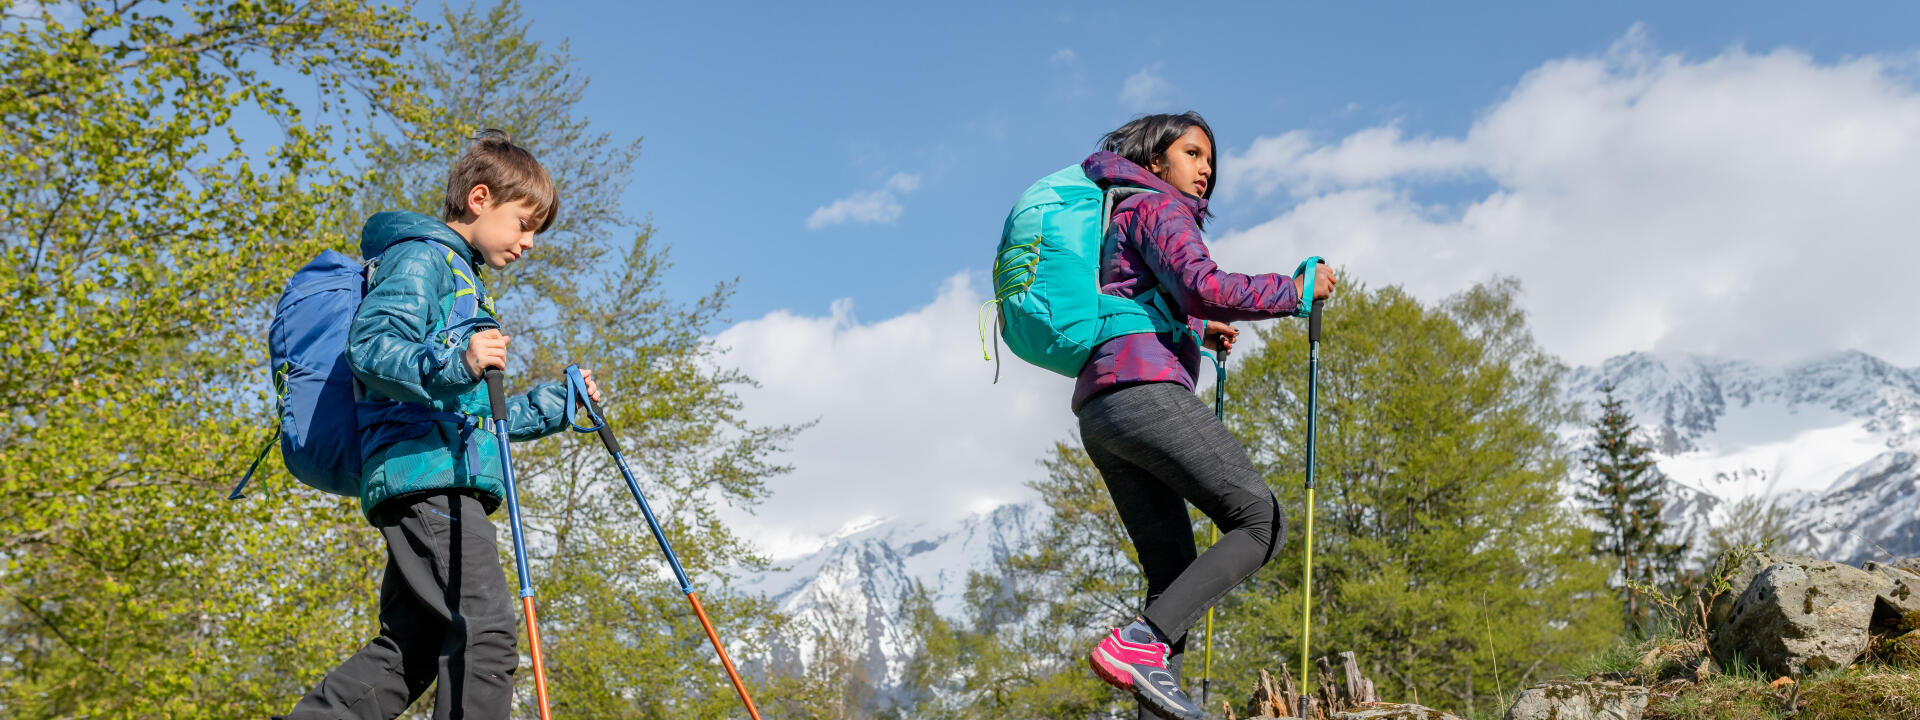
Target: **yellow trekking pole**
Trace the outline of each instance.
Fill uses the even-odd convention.
[[[1209,702],[1211,671],[1211,663],[1213,632],[1214,607],[1208,606],[1205,623],[1205,647],[1203,664],[1202,697],[1201,703],[1203,707]],[[1224,366],[1224,355],[1214,355],[1216,369],[1215,412],[1217,420],[1224,422],[1224,409],[1226,372]],[[1217,525],[1209,521],[1209,547],[1218,542],[1219,535]]]
[[[1311,579],[1313,542],[1314,482],[1316,451],[1317,378],[1318,348],[1321,326],[1322,304],[1313,302],[1313,286],[1318,264],[1325,262],[1314,256],[1303,262],[1296,274],[1305,279],[1300,301],[1308,306],[1309,372],[1308,414],[1305,486],[1307,493],[1307,519],[1304,545],[1302,635],[1300,659],[1301,667],[1301,688],[1307,689],[1310,640]]]

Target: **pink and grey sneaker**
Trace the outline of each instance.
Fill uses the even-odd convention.
[[[1205,720],[1205,714],[1180,688],[1178,681],[1165,665],[1169,648],[1145,622],[1137,620],[1126,627],[1112,630],[1089,655],[1089,663],[1100,678],[1118,688],[1129,691],[1151,712],[1169,720]]]

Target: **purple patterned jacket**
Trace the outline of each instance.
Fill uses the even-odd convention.
[[[1076,411],[1095,394],[1118,387],[1149,382],[1174,382],[1192,390],[1202,355],[1194,333],[1203,333],[1206,319],[1230,322],[1289,316],[1299,304],[1298,293],[1290,276],[1279,274],[1247,275],[1223,272],[1211,258],[1201,236],[1201,217],[1208,201],[1181,193],[1155,175],[1115,153],[1098,151],[1081,163],[1088,176],[1104,188],[1116,185],[1138,186],[1159,192],[1133,194],[1117,204],[1100,273],[1103,293],[1132,299],[1158,287],[1177,315],[1183,315],[1191,333],[1164,334],[1142,333],[1113,338],[1094,349],[1078,377],[1071,405]]]

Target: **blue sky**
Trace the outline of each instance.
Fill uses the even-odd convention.
[[[742,280],[731,317],[750,318],[778,308],[820,314],[835,298],[854,297],[860,318],[885,317],[927,302],[943,277],[983,264],[1009,203],[1030,180],[1082,158],[1098,135],[1142,111],[1198,109],[1214,124],[1225,152],[1245,147],[1255,136],[1300,128],[1327,138],[1394,121],[1410,135],[1459,133],[1529,70],[1557,57],[1601,53],[1638,22],[1662,51],[1706,57],[1736,45],[1759,51],[1786,44],[1825,60],[1910,48],[1920,6],[1894,3],[1115,3],[548,3],[535,12],[540,39],[567,42],[593,84],[583,111],[615,137],[646,137],[627,202],[630,210],[651,216],[677,257],[676,286],[689,293],[736,274]],[[856,193],[877,191],[902,172],[918,179],[918,190],[895,194],[901,212],[892,222],[807,228],[814,210]],[[1216,203],[1219,231],[1270,217],[1288,199],[1226,200]],[[1144,69],[1165,80],[1167,90],[1139,103],[1121,97],[1124,84]],[[1441,201],[1459,199],[1452,186],[1417,190]],[[1223,193],[1233,190],[1235,167],[1222,168]]]
[[[942,4],[547,3],[535,12],[539,39],[567,43],[591,85],[582,112],[615,138],[646,138],[626,201],[633,214],[651,217],[678,261],[668,288],[689,298],[723,279],[740,278],[727,325],[710,328],[729,361],[761,382],[742,392],[750,419],[764,423],[819,422],[796,441],[749,534],[780,557],[803,552],[837,529],[876,519],[941,523],[1029,496],[1037,457],[1073,432],[1068,380],[1011,361],[997,386],[980,358],[974,325],[986,267],[1008,205],[1033,179],[1082,159],[1098,136],[1141,112],[1201,110],[1220,135],[1221,168],[1208,241],[1224,268],[1246,272],[1289,270],[1306,254],[1323,254],[1369,285],[1395,284],[1431,301],[1497,274],[1517,277],[1539,342],[1574,365],[1628,352],[1699,353],[1774,365],[1853,348],[1908,366],[1920,364],[1910,277],[1920,262],[1920,205],[1920,6],[1871,3],[1293,3],[1203,4],[1058,2]]]

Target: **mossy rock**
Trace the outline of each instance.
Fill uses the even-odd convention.
[[[1902,635],[1881,641],[1876,649],[1878,656],[1889,665],[1908,667],[1920,667],[1920,632],[1908,632]]]
[[[1772,676],[1795,675],[1848,666],[1869,646],[1869,630],[1881,595],[1895,585],[1884,573],[1868,571],[1834,563],[1796,559],[1777,561],[1758,575],[1735,603],[1725,625],[1712,636],[1712,653],[1723,666],[1733,666],[1738,659],[1752,662]]]

